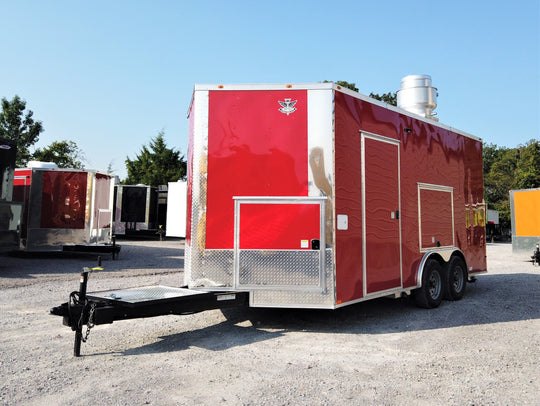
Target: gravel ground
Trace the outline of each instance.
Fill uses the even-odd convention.
[[[477,283],[468,285],[465,298],[458,302],[444,302],[439,308],[430,310],[419,309],[406,300],[379,299],[332,311],[264,309],[250,314],[250,321],[242,320],[242,312],[236,312],[236,323],[229,321],[217,310],[186,316],[170,316],[124,321],[94,327],[79,359],[73,356],[73,332],[61,324],[61,318],[48,315],[49,308],[66,301],[69,292],[78,288],[78,276],[83,266],[94,266],[95,255],[56,254],[0,256],[0,404],[5,405],[142,405],[332,405],[336,404],[419,405],[538,405],[540,389],[539,357],[540,331],[540,268],[527,263],[528,254],[514,255],[509,244],[490,244],[487,249],[489,273],[478,277]],[[105,271],[91,275],[89,291],[158,284],[181,286],[183,278],[183,241],[171,241],[120,241],[122,251],[117,261],[104,257]]]

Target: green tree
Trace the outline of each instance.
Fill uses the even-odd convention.
[[[523,145],[514,148],[500,147],[493,144],[483,145],[484,198],[489,208],[499,211],[499,215],[500,223],[502,228],[511,228],[511,218],[509,195],[509,190],[536,188],[540,187],[540,142],[534,139]]]
[[[167,147],[164,138],[164,133],[162,130],[157,136],[150,141],[149,147],[143,146],[140,152],[133,161],[127,157],[126,162],[128,177],[124,180],[123,184],[143,184],[152,186],[165,185],[169,182],[173,182],[185,178],[187,165],[183,155],[179,152]]]
[[[518,147],[518,156],[519,158],[517,162],[515,175],[516,179],[516,189],[523,189],[536,188],[540,187],[540,142],[537,140],[531,140],[524,146]]]
[[[493,203],[504,200],[507,200],[509,191],[514,187],[515,181],[514,177],[517,164],[517,156],[516,149],[508,148],[499,148],[496,159],[491,164],[488,171],[485,170],[484,177],[484,193],[486,202]]]
[[[501,153],[501,149],[497,145],[493,144],[483,144],[483,165],[484,179],[491,169],[493,163],[497,161],[500,157]]]
[[[116,168],[115,170],[113,166],[113,161],[110,161],[107,167],[106,172],[106,173],[113,174],[116,172]]]
[[[507,229],[511,227],[510,214],[509,191],[514,188],[514,175],[517,163],[517,155],[515,149],[501,148],[495,153],[494,160],[490,163],[488,158],[489,171],[484,173],[484,195],[485,201],[490,209],[498,210],[499,214],[500,226]]]
[[[33,112],[29,109],[25,115],[26,101],[22,100],[19,96],[15,95],[11,101],[7,100],[6,98],[2,98],[1,103],[2,109],[0,112],[0,137],[9,139],[17,143],[17,148],[16,165],[20,167],[24,167],[30,158],[29,147],[33,145],[38,141],[40,133],[44,131],[41,121],[34,121],[33,116]]]
[[[336,84],[343,87],[347,88],[356,92],[360,91],[359,90],[355,85],[355,83],[350,83],[346,81],[337,81]]]
[[[389,92],[381,95],[374,93],[370,93],[369,97],[370,97],[394,106],[397,106],[397,93],[395,92],[393,93]],[[335,83],[340,86],[347,88],[354,91],[358,92],[359,90],[354,83],[350,83],[346,81],[336,81]],[[326,80],[322,83],[329,83],[331,82]]]
[[[350,83],[346,81],[338,81],[334,82],[325,80],[323,83],[335,83],[340,86],[343,87],[347,88],[356,92],[358,92],[358,88],[355,85],[355,83]]]
[[[57,164],[59,168],[68,168],[83,169],[86,160],[83,152],[74,141],[55,141],[50,145],[42,149],[37,149],[32,156],[32,159],[47,162],[53,162]]]
[[[381,95],[374,93],[370,93],[369,97],[370,97],[394,106],[397,106],[397,93],[393,92],[395,93],[388,92]]]

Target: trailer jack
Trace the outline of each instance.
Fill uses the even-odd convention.
[[[79,357],[81,353],[81,344],[87,341],[91,329],[96,325],[113,323],[113,321],[169,315],[186,315],[213,309],[219,309],[237,306],[242,306],[248,303],[249,293],[244,291],[228,291],[212,292],[190,289],[186,286],[182,287],[153,286],[139,287],[127,289],[87,293],[87,286],[90,273],[102,270],[101,263],[101,257],[98,257],[98,267],[90,268],[85,267],[81,273],[79,291],[71,292],[67,302],[50,309],[50,315],[63,316],[63,324],[69,327],[75,332],[74,347],[74,356]]]
[[[534,267],[535,263],[536,264],[540,265],[540,243],[538,243],[537,245],[536,243],[536,248],[531,257],[531,261]]]
[[[70,293],[68,302],[53,308],[49,311],[53,315],[64,316],[63,324],[70,327],[75,332],[74,347],[74,356],[80,356],[81,343],[86,342],[90,333],[90,329],[94,326],[93,320],[95,311],[96,304],[89,301],[86,296],[88,279],[90,273],[95,271],[102,270],[101,263],[101,257],[98,257],[98,266],[92,268],[84,267],[80,277],[79,291],[74,291]],[[87,328],[86,332],[83,338],[83,328],[85,324]]]

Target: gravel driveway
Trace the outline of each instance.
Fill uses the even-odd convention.
[[[444,302],[438,309],[426,310],[417,308],[407,300],[378,299],[333,311],[263,309],[249,312],[247,321],[244,312],[233,312],[233,320],[228,320],[217,310],[186,316],[171,316],[123,321],[97,326],[92,331],[88,342],[83,344],[80,358],[73,357],[73,332],[61,324],[61,318],[48,315],[49,308],[66,301],[69,292],[78,288],[78,276],[82,267],[96,265],[95,255],[56,254],[0,256],[0,405],[46,405],[326,405],[345,404],[388,405],[538,405],[540,396],[540,269],[527,262],[529,255],[514,255],[509,244],[488,244],[488,274],[478,276],[477,283],[468,285],[465,298],[458,302]],[[90,275],[89,291],[159,284],[181,286],[183,279],[183,241],[126,241],[118,242],[123,247],[118,261],[104,256],[104,271]]]

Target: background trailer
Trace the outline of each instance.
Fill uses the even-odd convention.
[[[114,231],[115,235],[123,235],[150,234],[154,235],[159,225],[165,226],[167,205],[167,192],[166,188],[160,188],[144,185],[116,185],[115,192]]]
[[[514,190],[510,191],[511,225],[512,223],[512,248],[513,252],[532,251],[540,241],[540,188],[536,189]]]
[[[250,306],[333,308],[377,297],[415,292],[420,306],[436,307],[443,296],[457,300],[463,295],[467,279],[486,270],[485,239],[486,208],[483,200],[482,147],[480,139],[437,122],[432,115],[436,93],[429,76],[417,75],[404,78],[397,102],[409,111],[380,102],[331,83],[279,85],[196,85],[189,114],[190,125],[185,283],[192,289],[249,291]]]
[[[22,204],[12,201],[13,191],[14,175],[16,156],[16,144],[10,140],[0,138],[0,252],[18,250],[20,239],[20,227],[22,212]]]
[[[104,249],[111,243],[112,233],[112,213],[114,178],[108,174],[87,170],[34,167],[23,169],[15,169],[14,200],[24,203],[24,210],[21,231],[22,248],[28,251],[57,251],[95,247]]]
[[[168,237],[179,237],[186,238],[186,212],[187,190],[187,182],[184,181],[168,182],[168,194],[167,199],[168,203],[167,208],[166,235]]]

